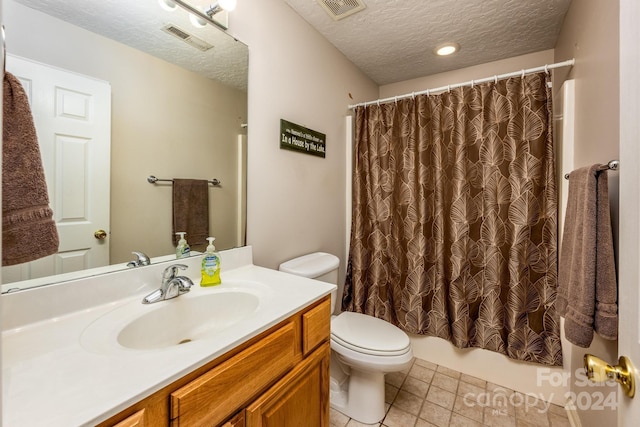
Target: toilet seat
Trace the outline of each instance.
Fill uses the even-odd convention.
[[[336,344],[359,353],[375,356],[399,356],[407,353],[410,349],[410,340],[406,333],[395,326],[383,320],[371,316],[353,312],[344,312],[332,319],[331,324],[331,338]]]

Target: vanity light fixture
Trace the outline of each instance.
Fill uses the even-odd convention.
[[[207,23],[207,21],[201,17],[203,15],[197,15],[193,13],[189,13],[189,19],[192,25],[197,28],[202,28],[206,27]]]
[[[236,0],[219,0],[211,5],[205,12],[209,17],[211,17],[216,14],[224,10],[229,12],[234,10],[236,6]]]
[[[447,56],[452,54],[458,51],[460,48],[459,44],[452,42],[448,43],[445,43],[438,46],[434,49],[434,53],[439,56]]]
[[[226,21],[227,15],[224,16],[224,21],[216,20],[212,19],[214,15],[224,10],[228,12],[236,8],[236,0],[220,0],[210,5],[204,12],[200,9],[192,5],[185,0],[159,0],[160,4],[163,8],[163,9],[170,10],[170,3],[179,6],[190,13],[190,20],[193,25],[197,27],[203,27],[208,23],[218,27],[223,30],[227,30],[228,28]]]
[[[168,11],[173,11],[177,8],[177,4],[174,1],[170,0],[158,0],[158,2],[161,8]]]

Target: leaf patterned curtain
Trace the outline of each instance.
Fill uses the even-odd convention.
[[[478,347],[505,354],[514,359],[552,365],[562,365],[559,318],[555,308],[557,273],[557,201],[552,130],[551,92],[547,84],[549,76],[543,73],[455,89],[438,95],[418,96],[385,104],[357,107],[353,186],[353,216],[349,265],[343,298],[343,309],[372,315],[386,320],[411,333],[435,336],[449,340],[459,348]]]

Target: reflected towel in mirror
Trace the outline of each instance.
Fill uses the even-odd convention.
[[[39,145],[31,111],[26,94],[18,78],[9,73],[5,73],[3,85],[3,140],[2,183],[2,211],[3,215],[2,236],[2,265],[7,266],[32,261],[56,253],[59,245],[59,237],[53,217],[53,212],[49,205],[48,193]]]
[[[207,244],[206,238],[209,237],[209,221],[208,180],[184,179],[173,179],[173,239],[176,246],[179,238],[174,234],[177,232],[186,232],[186,238],[192,250],[205,251]]]

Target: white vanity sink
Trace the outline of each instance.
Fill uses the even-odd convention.
[[[205,337],[211,336],[217,332],[233,325],[253,313],[259,305],[259,299],[256,295],[244,292],[224,292],[220,293],[204,295],[193,298],[177,298],[163,302],[157,309],[142,315],[125,326],[120,332],[117,338],[118,343],[125,347],[133,349],[154,349],[183,344]]]
[[[158,287],[167,264],[162,263],[3,295],[2,332],[3,425],[63,427],[74,425],[95,425],[256,336],[334,290],[336,286],[252,265],[251,247],[220,251],[223,268],[221,286],[199,287],[200,256],[183,261],[189,267],[186,272],[195,284],[189,292],[173,299],[150,304],[142,304],[142,298]]]
[[[104,315],[89,325],[81,334],[81,343],[87,350],[102,353],[109,353],[125,350],[140,350],[144,351],[163,349],[204,339],[215,338],[216,334],[256,314],[261,304],[267,302],[270,298],[269,288],[258,282],[248,281],[230,281],[219,287],[203,289],[195,285],[190,292],[175,298],[150,304],[142,304],[139,299],[127,302]]]

